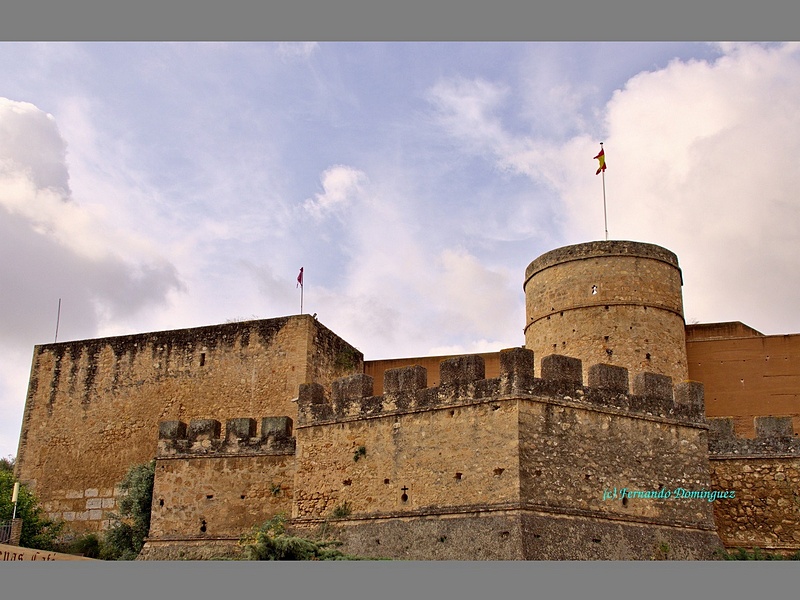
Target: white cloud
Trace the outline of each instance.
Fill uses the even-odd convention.
[[[176,268],[158,253],[148,239],[128,229],[120,228],[110,217],[121,207],[113,193],[103,203],[83,203],[73,196],[66,159],[67,147],[54,118],[32,104],[0,98],[0,253],[4,257],[0,264],[0,350],[5,359],[0,370],[0,446],[11,449],[24,403],[31,352],[34,345],[53,341],[59,300],[62,304],[58,341],[107,334],[108,330],[119,332],[120,323],[148,308],[166,303],[168,295],[181,287]]]
[[[3,314],[15,316],[0,322],[0,329],[6,341],[23,339],[41,341],[41,334],[49,329],[50,317],[57,298],[63,297],[70,310],[72,326],[67,332],[96,332],[105,315],[120,316],[133,313],[151,303],[163,301],[166,291],[180,286],[174,267],[149,249],[149,244],[136,234],[111,227],[105,217],[108,206],[83,206],[71,196],[66,158],[66,145],[60,134],[54,118],[28,103],[0,98],[0,248],[7,258],[0,267],[4,283],[0,298]]]
[[[6,98],[0,98],[0,173],[7,174],[18,172],[23,173],[37,189],[49,189],[65,197],[69,196],[69,177],[65,164],[66,146],[59,133],[52,115],[43,112],[30,103],[12,101]]]
[[[786,333],[800,330],[796,307],[800,301],[800,289],[796,275],[800,270],[800,233],[795,225],[800,221],[800,198],[797,194],[796,159],[800,152],[800,45],[793,44],[775,48],[752,45],[725,46],[726,54],[714,62],[674,62],[659,72],[640,74],[614,96],[608,106],[607,179],[614,192],[608,198],[615,206],[610,224],[615,236],[658,242],[678,253],[684,272],[687,316],[705,321],[741,320],[768,333]]]
[[[686,317],[703,321],[742,320],[759,329],[775,333],[800,330],[797,306],[800,301],[800,288],[796,275],[800,270],[800,231],[800,204],[795,166],[800,146],[800,45],[722,44],[723,55],[712,61],[673,61],[664,68],[637,74],[615,93],[605,108],[606,189],[610,238],[641,240],[663,245],[678,253],[684,272]],[[526,175],[556,190],[562,202],[565,243],[604,238],[602,179],[594,174],[598,141],[583,133],[561,142],[510,131],[494,113],[505,94],[499,87],[482,82],[450,81],[437,85],[431,93],[443,126],[455,138],[464,142],[463,150],[482,155],[499,167]]]
[[[366,178],[365,174],[360,170],[342,165],[335,165],[324,172],[321,177],[323,192],[315,194],[314,199],[307,199],[304,204],[306,211],[317,219],[323,218],[329,214],[341,212],[354,202],[361,191]]]
[[[503,105],[509,93],[506,85],[496,84],[480,79],[471,80],[459,77],[440,81],[431,88],[427,97],[437,111],[440,123],[450,134],[461,142],[461,149],[481,154],[485,152],[495,154],[509,143],[509,136],[504,130],[500,121],[493,113]]]

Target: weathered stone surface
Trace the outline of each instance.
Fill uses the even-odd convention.
[[[572,245],[547,252],[530,263],[526,270],[524,286],[526,301],[525,345],[539,356],[557,353],[580,358],[586,365],[608,363],[627,368],[633,378],[638,372],[647,371],[668,375],[678,382],[688,379],[682,296],[682,277],[676,254],[656,245],[623,240],[608,240]]]
[[[311,404],[322,404],[325,402],[324,387],[320,384],[316,383],[306,384],[305,383],[300,385],[298,402],[302,405]]]
[[[364,370],[362,354],[309,315],[230,323],[222,325],[36,346],[17,462],[19,478],[35,485],[37,496],[44,502],[58,502],[54,512],[84,513],[84,489],[113,489],[131,465],[146,463],[157,454],[160,442],[185,439],[184,425],[192,420],[209,418],[219,420],[250,415],[298,415],[297,391],[301,383],[320,384],[323,395],[333,379]],[[99,530],[102,522],[85,520],[75,530]]]
[[[293,423],[291,418],[286,416],[280,416],[278,417],[266,417],[262,419],[262,438],[267,438],[272,437],[278,439],[284,439],[292,436],[293,428]]]
[[[204,538],[209,539],[228,536],[236,539],[245,531],[280,513],[289,514],[291,510],[294,482],[294,454],[244,454],[240,456],[213,453],[178,459],[158,459],[156,465],[156,477],[153,494],[153,506],[149,538],[153,540],[167,540],[172,537]]]
[[[386,370],[384,374],[383,387],[385,394],[401,394],[413,392],[427,388],[427,369],[418,365],[413,366]]]
[[[485,378],[485,364],[483,358],[477,355],[468,355],[445,360],[440,363],[440,381],[442,385],[457,385],[468,384]]]
[[[226,420],[226,437],[228,440],[243,439],[248,439],[256,436],[256,420],[252,418],[236,418]]]
[[[674,401],[676,414],[680,415],[684,415],[694,420],[701,421],[705,420],[705,401],[704,397],[705,393],[703,384],[696,381],[687,381],[676,384],[674,388]]]
[[[215,440],[220,438],[221,430],[221,423],[215,419],[196,419],[189,422],[187,433],[187,437],[189,441],[194,442],[206,440]]]
[[[672,378],[668,376],[649,372],[640,372],[634,377],[633,386],[633,393],[648,398],[663,400],[673,401],[673,385]]]
[[[305,518],[326,518],[346,502],[353,514],[380,514],[453,505],[489,503],[512,501],[518,498],[517,418],[515,401],[497,401],[464,406],[435,405],[430,411],[382,414],[367,420],[348,420],[298,427],[295,432],[299,449],[292,517]]]
[[[713,501],[715,520],[723,543],[730,548],[742,547],[778,551],[795,551],[800,545],[800,461],[800,457],[772,457],[768,455],[743,457],[728,454],[714,456],[711,461],[712,489],[733,492],[736,498]]]
[[[574,384],[581,385],[583,380],[582,367],[582,362],[576,358],[558,355],[553,355],[543,357],[541,363],[541,375],[543,379]]]
[[[176,420],[172,421],[163,421],[159,423],[159,439],[168,439],[172,440],[181,439],[185,439],[187,434],[187,428],[186,423]]]
[[[500,367],[500,375],[529,376],[534,376],[535,359],[534,352],[524,347],[506,349],[502,350],[499,355]]]
[[[755,418],[755,430],[757,439],[764,439],[777,438],[790,439],[794,437],[792,418],[787,417],[763,416]]]
[[[709,427],[709,435],[710,439],[725,440],[733,440],[735,439],[733,418],[712,418],[707,420]]]
[[[760,456],[789,455],[800,456],[800,438],[795,434],[791,417],[756,417],[754,428],[757,434],[754,439],[737,436],[734,431],[734,423],[732,418],[713,418],[708,420],[710,425],[709,436],[709,451],[716,456],[736,455],[743,456]]]
[[[588,375],[589,387],[596,388],[613,392],[627,393],[629,389],[628,371],[626,368],[607,364],[596,364],[589,367]]]
[[[363,374],[356,374],[347,377],[334,380],[331,385],[332,391],[332,398],[335,403],[340,401],[365,398],[373,395],[373,377]]]

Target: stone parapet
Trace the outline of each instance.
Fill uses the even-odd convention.
[[[618,240],[606,240],[572,245],[552,250],[542,255],[530,263],[526,270],[525,277],[525,284],[537,273],[552,266],[562,264],[567,262],[599,257],[635,257],[660,261],[679,269],[677,256],[673,252],[653,244],[632,241]]]
[[[710,455],[751,456],[766,456],[779,454],[800,456],[800,437],[793,427],[792,417],[784,416],[763,416],[754,418],[756,438],[746,438],[736,435],[734,431],[734,420],[730,417],[708,419],[709,427],[709,451]]]
[[[253,418],[235,418],[226,420],[225,433],[223,437],[221,423],[214,419],[199,419],[191,420],[188,425],[181,421],[163,421],[159,423],[158,458],[220,454],[228,455],[261,453],[266,454],[293,454],[295,449],[295,439],[292,435],[293,421],[287,416],[262,417],[260,433],[258,433],[257,420]]]
[[[579,359],[558,355],[545,356],[541,361],[541,378],[534,377],[534,352],[524,348],[512,348],[500,352],[500,377],[485,380],[483,359],[475,354],[443,360],[440,365],[440,386],[427,388],[427,370],[419,365],[386,370],[384,376],[383,395],[373,396],[374,382],[371,376],[360,374],[335,380],[332,385],[332,397],[328,398],[323,387],[315,383],[301,385],[298,400],[298,427],[327,422],[357,419],[401,412],[426,410],[473,401],[497,399],[504,397],[548,397],[627,411],[631,413],[699,423],[704,422],[703,385],[697,382],[684,382],[674,385],[670,377],[650,372],[637,373],[633,381],[633,393],[629,393],[629,375],[627,369],[615,365],[595,364],[588,368],[588,386],[583,386],[583,366]]]

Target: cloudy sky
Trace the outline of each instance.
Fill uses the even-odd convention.
[[[62,302],[59,341],[224,323],[231,319],[274,317],[299,313],[298,269],[305,268],[305,310],[363,351],[367,359],[494,350],[524,343],[524,267],[541,253],[563,245],[604,238],[602,178],[595,175],[600,140],[605,145],[609,237],[661,244],[677,253],[683,270],[686,322],[742,321],[767,334],[800,332],[800,200],[797,162],[800,146],[800,44],[603,43],[3,43],[0,52],[0,456],[15,455],[34,344],[53,342],[59,297]]]

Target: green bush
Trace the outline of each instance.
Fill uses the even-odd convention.
[[[103,543],[101,538],[95,533],[90,533],[86,534],[82,534],[67,540],[62,540],[56,547],[56,551],[95,559],[100,558],[103,548]]]
[[[341,504],[336,506],[331,513],[331,517],[337,519],[344,519],[352,514],[352,507],[348,501],[345,501]]]
[[[153,488],[155,473],[155,460],[149,463],[132,466],[118,485],[123,494],[119,502],[119,514],[109,514],[112,521],[111,527],[106,531],[99,557],[108,560],[134,560],[138,555],[149,532]]]
[[[20,546],[30,548],[50,551],[54,549],[57,538],[63,527],[63,523],[53,521],[47,518],[36,497],[23,483],[19,491],[16,512],[16,517],[23,520],[20,542]],[[14,514],[14,505],[11,500],[15,481],[13,473],[14,459],[10,457],[0,459],[0,522],[10,521]]]
[[[764,551],[755,546],[751,552],[743,548],[737,548],[731,552],[724,549],[720,550],[718,553],[723,560],[738,561],[761,561],[800,560],[800,551],[788,556],[785,556],[778,553],[772,553]]]
[[[362,558],[345,554],[336,548],[342,543],[334,540],[319,541],[292,535],[286,531],[286,518],[282,515],[277,515],[260,526],[241,536],[239,544],[244,548],[244,558],[248,560],[263,560],[284,561],[307,560],[360,560]]]

